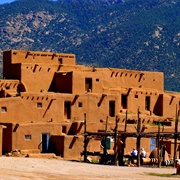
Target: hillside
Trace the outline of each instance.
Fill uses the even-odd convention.
[[[179,13],[180,3],[178,0],[92,0],[60,0],[56,1],[40,0],[18,0],[10,4],[0,5],[0,32],[1,36],[0,51],[1,55],[4,50],[13,49],[19,49],[45,51],[72,53],[76,54],[78,64],[84,64],[96,67],[111,67],[151,71],[162,71],[165,75],[165,89],[171,91],[176,91],[180,92],[180,73],[179,69],[180,63],[180,53],[179,49],[180,43],[180,11]]]

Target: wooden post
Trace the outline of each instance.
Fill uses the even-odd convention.
[[[84,115],[84,162],[87,162],[87,140],[86,127],[86,112]]]
[[[122,148],[122,157],[124,157],[124,150],[126,146],[126,135],[124,134],[122,138],[122,143],[123,141]],[[127,126],[127,115],[128,113],[126,109],[126,117],[125,122],[124,131],[126,134]]]
[[[140,138],[141,124],[140,114],[139,107],[137,111],[138,116],[137,129],[137,138],[136,147],[138,152],[137,161],[137,166],[140,167],[140,144],[141,136]]]
[[[176,113],[175,126],[175,131],[174,135],[175,133],[174,138],[174,155],[173,159],[174,163],[174,168],[176,165],[176,163],[175,162],[177,158],[177,154],[176,153],[177,149],[177,145],[178,133],[177,135],[178,131],[178,115],[177,104],[176,106]]]
[[[117,165],[118,167],[118,158],[117,145],[117,138],[118,124],[118,116],[116,116],[116,122],[114,136],[114,157],[115,163],[114,161],[116,167]]]
[[[105,131],[104,141],[103,148],[104,146],[103,151],[103,156],[104,160],[105,160],[107,149],[106,145],[107,141],[107,136],[106,135],[107,131],[108,119],[108,115],[106,118]]]
[[[158,135],[157,139],[158,143],[157,151],[158,159],[158,167],[161,167],[161,161],[160,148],[160,119],[158,122]]]

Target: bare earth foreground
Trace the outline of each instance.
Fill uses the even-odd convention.
[[[113,179],[111,180],[128,179],[166,179],[178,179],[178,176],[172,174],[176,174],[176,168],[161,168],[139,167],[127,167],[113,166],[101,165],[91,164],[79,162],[73,162],[56,159],[29,158],[21,157],[6,157],[2,156],[4,157],[0,157],[0,180],[28,180],[32,179],[41,180],[87,180],[108,180]],[[151,176],[145,173],[149,173],[151,172],[161,174],[170,174],[174,177],[165,177]]]

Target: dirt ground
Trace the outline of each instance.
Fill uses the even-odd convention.
[[[138,167],[116,166],[92,164],[80,162],[76,162],[66,161],[58,159],[33,158],[17,157],[6,157],[2,156],[0,159],[0,180],[28,180],[32,179],[41,180],[96,180],[102,180],[137,179],[169,179],[167,180],[180,178],[180,176],[174,175],[176,172],[176,168],[172,168],[170,167],[166,168]],[[149,173],[151,172],[165,174],[171,174],[173,177],[165,177],[151,176],[145,173]]]

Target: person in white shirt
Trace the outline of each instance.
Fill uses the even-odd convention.
[[[140,157],[142,158],[145,158],[146,156],[146,152],[142,146],[141,151]]]
[[[140,156],[140,162],[143,166],[143,158],[146,158],[146,152],[142,146]]]

